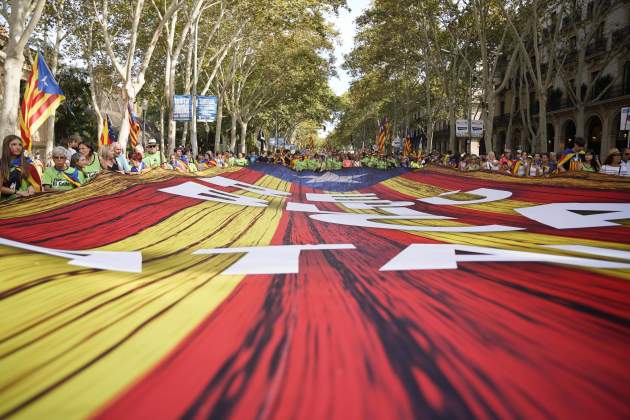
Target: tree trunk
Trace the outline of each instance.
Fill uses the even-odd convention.
[[[129,108],[128,104],[133,102],[132,98],[128,98],[122,112],[122,119],[120,129],[118,135],[118,142],[121,146],[123,150],[126,150],[126,146],[127,144],[130,131],[129,116]]]
[[[192,59],[193,49],[190,45],[187,51],[187,58],[185,72],[185,79],[184,90],[187,95],[190,95],[190,89],[192,82]],[[189,127],[189,123],[187,121],[184,125],[184,128],[181,139],[181,146],[184,147],[186,146],[186,138],[188,134]]]
[[[576,128],[576,132],[575,137],[585,138],[585,106],[583,102],[576,104],[576,123],[575,121]],[[568,143],[566,146],[568,147]]]
[[[191,132],[191,150],[193,158],[196,159],[198,155],[197,125],[197,97],[198,69],[199,65],[198,60],[198,39],[199,17],[196,17],[193,29],[193,52],[192,73],[193,71],[192,80],[192,103],[193,107],[192,111]]]
[[[240,153],[246,154],[246,138],[248,122],[246,122],[240,121],[241,128],[240,133]]]
[[[229,147],[230,152],[234,152],[235,148],[236,148],[237,132],[237,118],[235,114],[233,113],[231,118],[230,137],[230,149]]]
[[[433,126],[434,128],[433,119],[433,110],[432,106],[431,97],[430,84],[425,81],[425,87],[426,109],[426,113],[428,117],[427,126],[427,141],[428,151],[430,154],[433,150]],[[428,73],[426,80],[430,80]]]
[[[186,140],[188,135],[189,127],[189,122],[184,122],[184,125],[181,138],[180,139],[180,146],[184,147],[185,149],[186,145]]]
[[[4,48],[5,58],[3,69],[3,98],[0,110],[0,139],[3,139],[6,135],[19,133],[18,114],[20,94],[20,83],[24,61],[24,48],[40,18],[45,4],[45,0],[38,0],[30,10],[31,2],[23,1],[16,1],[11,4],[10,11],[6,10],[9,16],[5,16],[9,31],[7,43]],[[31,16],[27,13],[31,10]]]
[[[220,151],[221,133],[222,126],[223,108],[223,93],[219,92],[217,103],[216,129],[214,146],[215,154]]]
[[[3,139],[6,135],[13,134],[19,134],[18,123],[18,114],[20,94],[20,82],[24,60],[24,56],[20,53],[17,57],[7,55],[4,65],[3,96],[2,107],[0,113],[0,135]]]
[[[455,107],[452,99],[449,99],[449,108],[448,112],[449,118],[449,142],[448,149],[456,153],[456,122]]]
[[[51,60],[50,69],[52,73],[53,77],[57,78],[59,52],[61,44],[62,31],[61,26],[61,22],[57,21],[57,25],[55,43]],[[54,146],[55,113],[54,110],[46,123],[45,133],[46,145],[45,156],[52,154],[52,150]],[[101,122],[101,127],[98,128],[99,131],[102,130],[102,120]]]
[[[160,153],[165,153],[165,148],[164,150],[165,145],[164,134],[165,132],[164,127],[165,109],[163,104],[161,104],[160,109],[160,122],[159,126],[160,136]],[[173,152],[170,151],[170,138],[169,141],[169,157]],[[173,145],[174,147],[174,143],[173,141]]]
[[[98,101],[97,96],[93,74],[93,68],[88,59],[88,70],[90,77],[90,82],[89,86],[90,92],[90,97],[93,109],[95,113],[97,128],[97,144],[99,140],[102,133],[104,121],[100,108]],[[46,156],[48,156],[48,146],[47,148],[47,152]]]
[[[165,77],[165,96],[168,112],[168,151],[169,155],[174,153],[176,137],[176,123],[174,120],[174,104],[173,100],[174,90],[174,83],[175,73],[172,67],[172,59],[170,50],[167,47]],[[172,43],[172,38],[167,41]],[[161,111],[164,112],[163,106]],[[162,138],[162,144],[164,141],[162,136]]]
[[[537,131],[538,143],[535,147],[534,152],[538,152],[543,153],[547,152],[547,129],[546,106],[546,94],[541,94],[538,96],[539,100],[539,109],[538,122],[539,126]]]

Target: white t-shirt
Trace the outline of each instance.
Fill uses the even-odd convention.
[[[628,169],[625,165],[622,164],[618,167],[617,167],[609,165],[602,165],[601,170],[600,168],[600,173],[611,175],[626,176],[630,176]]]
[[[531,165],[529,168],[529,175],[530,177],[534,177],[539,176],[539,173],[542,174],[542,169],[539,167],[535,165]]]
[[[484,169],[494,171],[498,171],[500,167],[498,160],[495,160],[491,161],[486,161],[484,164]]]

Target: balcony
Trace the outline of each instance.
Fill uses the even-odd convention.
[[[625,96],[630,96],[630,92],[626,88],[625,90],[623,85],[616,85],[618,86],[613,86],[607,90],[601,98],[599,98],[599,102],[600,101],[611,99],[614,99]],[[593,96],[596,96],[596,92],[593,92]]]
[[[506,112],[506,114],[499,115],[494,117],[493,121],[493,125],[496,127],[507,126],[509,123],[510,118],[510,114]]]

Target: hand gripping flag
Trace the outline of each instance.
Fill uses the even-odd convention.
[[[133,112],[132,104],[128,104],[128,113],[130,128],[130,132],[129,137],[131,146],[134,150],[138,143],[139,134],[140,130],[140,125],[135,114]]]
[[[32,134],[50,117],[65,98],[63,93],[46,64],[42,55],[38,53],[33,65],[32,71],[25,90],[19,116],[21,136],[23,144],[25,150],[31,150],[32,142]]]
[[[103,123],[103,128],[99,142],[100,146],[110,145],[115,141],[117,141],[117,134],[114,128],[113,128],[111,120],[107,113]]]

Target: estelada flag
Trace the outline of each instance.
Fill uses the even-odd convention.
[[[382,124],[380,126],[379,131],[377,137],[377,142],[376,142],[378,150],[382,153],[384,151],[385,145],[385,141],[387,137],[388,133],[388,122],[387,117],[384,117]]]
[[[103,128],[99,142],[99,146],[109,145],[113,143],[113,142],[117,140],[117,134],[114,128],[113,128],[111,120],[107,113],[103,123]]]
[[[32,71],[27,84],[20,110],[19,116],[21,136],[23,144],[25,150],[31,150],[32,142],[32,134],[50,117],[65,98],[63,92],[55,80],[54,77],[46,64],[42,55],[38,53],[33,65]]]
[[[136,116],[133,111],[132,105],[128,103],[128,115],[130,127],[130,132],[129,137],[131,146],[134,150],[137,145],[138,141],[139,133],[141,129]]]
[[[404,140],[403,151],[403,156],[409,156],[412,152],[412,142],[411,137],[407,136],[406,136]]]

